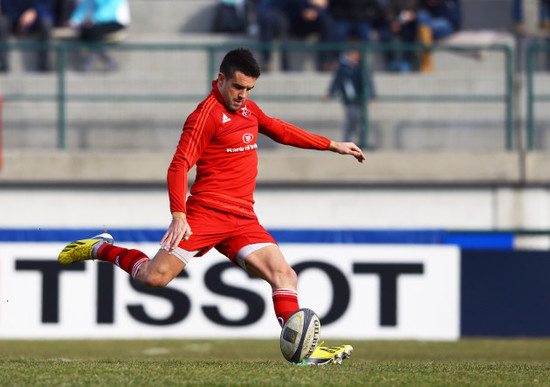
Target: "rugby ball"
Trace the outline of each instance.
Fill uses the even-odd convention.
[[[320,321],[318,317],[312,309],[304,308],[293,313],[287,320],[282,329],[280,339],[280,346],[283,356],[290,362],[298,363],[311,356],[311,355],[320,342],[320,332],[321,328]]]

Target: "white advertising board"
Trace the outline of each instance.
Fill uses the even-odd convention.
[[[270,288],[264,281],[252,278],[215,251],[191,262],[183,273],[163,289],[147,289],[133,282],[125,272],[108,263],[91,261],[70,265],[59,265],[55,259],[63,244],[57,243],[0,243],[0,338],[277,338],[280,330],[273,311]],[[300,306],[314,309],[323,321],[322,338],[456,340],[460,333],[460,250],[453,246],[411,245],[313,244],[282,244],[281,248],[287,260],[297,271]],[[134,243],[125,245],[153,255],[159,245],[152,243]]]

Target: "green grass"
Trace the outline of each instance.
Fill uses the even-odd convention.
[[[175,340],[15,341],[0,341],[0,386],[27,385],[103,385],[112,386],[147,385],[250,385],[288,386],[301,385],[385,385],[389,386],[400,385],[512,386],[529,385],[550,386],[550,340],[519,340],[468,339],[456,342],[362,341],[346,340],[356,347],[352,357],[340,366],[320,367],[294,366],[284,360],[279,351],[277,340]],[[327,342],[334,345],[340,342]]]

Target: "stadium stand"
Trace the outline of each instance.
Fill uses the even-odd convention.
[[[184,119],[207,89],[211,75],[206,51],[201,48],[183,51],[165,50],[117,50],[115,45],[112,51],[120,65],[120,72],[83,74],[68,67],[65,90],[69,96],[81,96],[66,103],[67,130],[65,147],[69,150],[97,151],[107,149],[134,150],[148,152],[171,152]],[[416,73],[394,74],[383,72],[374,56],[375,81],[381,98],[370,110],[371,146],[377,150],[473,152],[486,151],[505,152],[507,140],[504,121],[506,114],[504,103],[440,103],[435,110],[432,103],[398,99],[403,95],[437,96],[450,91],[456,95],[494,94],[501,98],[505,91],[505,52],[484,51],[483,57],[442,50],[435,52],[435,72],[429,75]],[[4,144],[13,150],[52,150],[59,146],[58,129],[59,112],[56,108],[58,80],[56,74],[43,75],[25,71],[22,53],[13,52],[13,73],[0,78],[1,94],[35,96],[35,101],[8,101],[10,109],[4,109]],[[181,44],[215,44],[256,43],[256,37],[240,34],[216,34],[209,32],[218,0],[130,0],[132,23],[125,43],[150,45]],[[343,114],[337,101],[326,104],[311,99],[314,95],[323,96],[330,79],[330,74],[313,71],[313,55],[306,55],[305,59],[295,54],[296,71],[284,74],[276,71],[263,75],[254,92],[255,99],[277,98],[280,94],[293,90],[310,97],[308,102],[283,103],[279,100],[261,102],[265,112],[339,140]],[[499,44],[514,48],[515,40],[510,31],[511,17],[501,18],[503,9],[509,9],[510,0],[464,0],[464,24],[467,31],[451,38],[450,43],[480,45]],[[193,95],[187,99],[175,98],[159,98],[157,102],[139,102],[140,95],[146,101],[149,95],[178,96],[183,92]],[[496,10],[485,22],[479,19],[478,5],[487,11]],[[133,101],[115,97],[121,94],[133,96]],[[269,140],[262,147],[277,148]],[[53,96],[40,101],[40,94]]]

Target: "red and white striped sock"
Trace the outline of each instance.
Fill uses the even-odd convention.
[[[128,249],[115,246],[108,243],[103,243],[97,250],[95,255],[98,260],[108,261],[118,266],[135,278],[139,268],[145,262],[149,261],[147,255],[140,251],[135,249]]]
[[[275,312],[278,321],[281,326],[282,327],[289,317],[295,312],[299,309],[298,299],[296,291],[288,289],[280,288],[273,291],[272,296]]]

